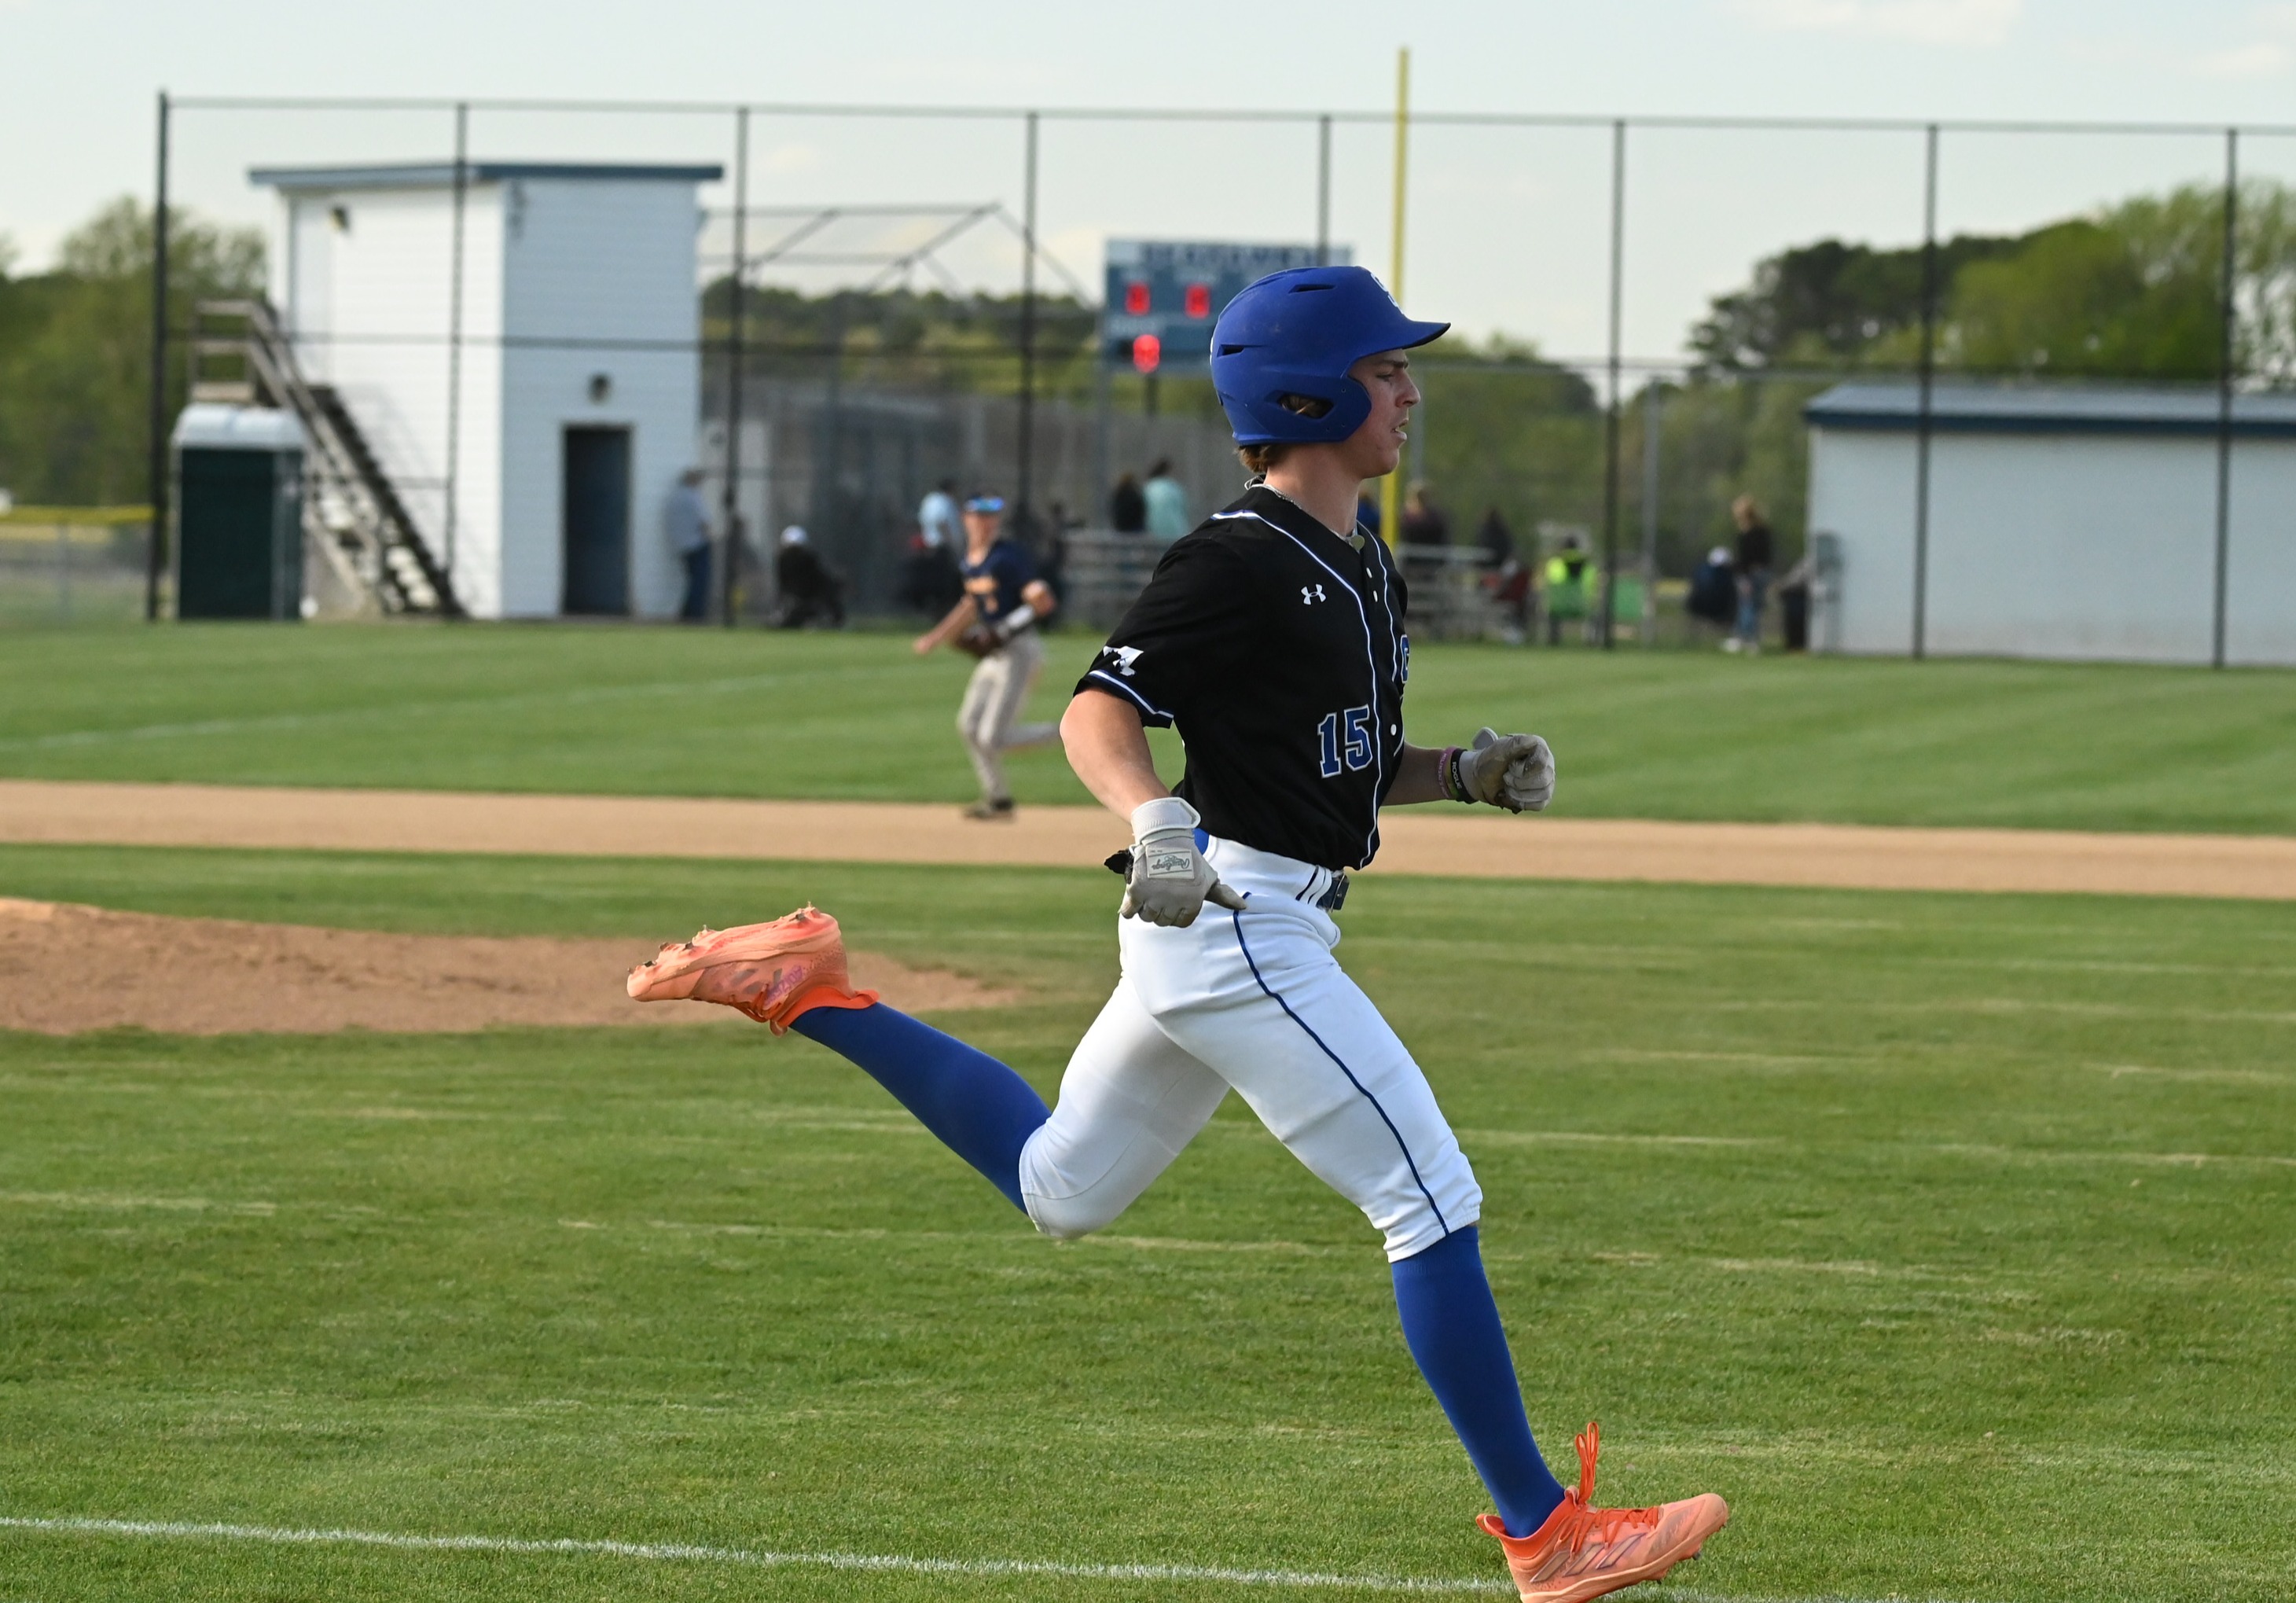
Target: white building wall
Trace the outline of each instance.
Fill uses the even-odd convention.
[[[2212,641],[2215,442],[2198,436],[1939,433],[1932,440],[1926,642],[1931,653],[2085,660],[2206,662]],[[1838,535],[1844,562],[1834,616],[1813,619],[1813,639],[1850,653],[1903,654],[1912,643],[1915,438],[1908,432],[1813,430],[1809,528]],[[2235,660],[2296,663],[2296,442],[2243,439],[2235,445],[2228,639]]]
[[[2296,441],[2236,441],[2232,464],[2230,536],[2226,568],[2226,656],[2229,662],[2250,665],[2296,665]]]
[[[1830,611],[1810,619],[1812,646],[1857,654],[1887,654],[1910,652],[1915,480],[1914,456],[1892,433],[1816,429],[1811,432],[1808,529],[1832,532],[1840,538],[1842,569]]]
[[[315,379],[334,384],[433,553],[445,553],[453,219],[451,193],[431,189],[299,192],[291,201],[291,283],[280,303],[291,309],[299,360]],[[458,596],[474,616],[499,616],[501,604],[502,228],[499,191],[480,185],[467,191],[464,218],[463,327],[453,573]],[[335,227],[329,212],[343,210],[348,226]]]
[[[2062,659],[2188,662],[2207,660],[2210,638],[2215,453],[2213,442],[2187,437],[1956,435],[1933,442],[1929,643],[1940,654],[2008,654]]]
[[[503,185],[505,332],[514,340],[579,340],[599,342],[579,349],[515,345],[505,351],[503,413],[504,610],[509,615],[554,615],[562,600],[562,431],[570,424],[621,425],[632,431],[630,604],[637,616],[673,615],[682,594],[683,571],[663,533],[662,510],[681,471],[695,463],[701,419],[696,196],[691,183],[583,179],[521,179]],[[606,374],[611,390],[603,402],[590,399],[591,380]]]
[[[324,332],[332,327],[332,249],[336,230],[329,205],[306,198],[283,196],[269,257],[270,298],[290,335],[308,329]],[[332,343],[316,341],[299,345],[299,358],[308,378],[316,383],[332,382]]]

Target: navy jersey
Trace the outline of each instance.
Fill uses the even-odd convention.
[[[1022,592],[1037,579],[1037,568],[1026,548],[1011,538],[1000,536],[977,562],[967,555],[960,563],[966,592],[972,599],[980,620],[989,624],[998,623],[1022,604]]]
[[[1186,749],[1186,772],[1177,787],[1211,834],[1329,868],[1363,867],[1379,848],[1379,808],[1393,785],[1403,746],[1401,703],[1408,669],[1407,589],[1386,546],[1359,528],[1350,538],[1336,534],[1285,497],[1259,485],[1171,547],[1078,686],[1121,695],[1152,726],[1177,726]]]

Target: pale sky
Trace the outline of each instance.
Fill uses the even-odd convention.
[[[1391,105],[1395,47],[1410,45],[1419,111],[2152,120],[2296,124],[2296,4],[2208,0],[1424,0],[1412,7],[1342,0],[1275,11],[1184,0],[1137,5],[883,0],[799,4],[720,0],[397,0],[384,6],[273,0],[0,0],[0,228],[37,268],[65,230],[116,193],[150,194],[152,95],[396,95],[1378,111]],[[1759,254],[1827,234],[1892,244],[1919,238],[1919,136],[1651,131],[1629,139],[1625,341],[1631,355],[1670,357],[1708,295],[1739,283]],[[1413,313],[1532,338],[1557,356],[1598,352],[1604,331],[1608,132],[1418,128],[1413,139],[1406,300]],[[1107,236],[1308,240],[1314,230],[1314,132],[1307,127],[1046,123],[1040,212],[1047,247],[1094,286]],[[1021,138],[1016,123],[766,117],[753,133],[754,204],[1021,202]],[[1939,205],[1943,230],[2021,228],[2130,193],[2221,172],[2221,142],[2202,136],[1947,136]],[[177,121],[177,198],[209,215],[260,222],[268,202],[243,179],[252,163],[443,156],[451,135],[444,115],[187,113]],[[475,118],[474,156],[726,160],[733,132],[726,117],[512,117]],[[1390,133],[1383,127],[1342,126],[1334,136],[1333,237],[1387,272]],[[1003,289],[1017,282],[1014,250],[986,234],[946,256],[963,281]],[[2296,179],[2296,136],[2249,140],[2247,168]]]

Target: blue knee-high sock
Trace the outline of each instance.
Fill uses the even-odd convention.
[[[1406,1343],[1495,1502],[1509,1535],[1525,1536],[1538,1527],[1563,1498],[1563,1490],[1548,1470],[1531,1435],[1504,1331],[1480,1259],[1477,1229],[1472,1225],[1451,1234],[1437,1245],[1390,1266]]]
[[[816,1007],[800,1014],[789,1027],[849,1059],[874,1078],[946,1145],[986,1177],[1014,1205],[1024,1209],[1017,1171],[1020,1156],[1027,1139],[1049,1116],[1049,1109],[1032,1088],[1009,1067],[954,1038],[885,1005],[878,1004],[857,1009]]]

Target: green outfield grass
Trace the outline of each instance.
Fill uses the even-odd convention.
[[[1218,1566],[1427,1578],[1496,1578],[1477,1486],[1400,1344],[1375,1239],[1234,1105],[1107,1238],[1048,1245],[858,1073],[800,1039],[733,1027],[317,1038],[0,1037],[0,1513],[994,1560]],[[2296,1578],[2296,931],[2279,908],[2227,903],[1372,880],[1350,900],[1341,955],[1420,1052],[1488,1192],[1486,1244],[1538,1433],[1558,1463],[1589,1415],[1604,1422],[1603,1500],[1724,1492],[1738,1517],[1673,1597],[2280,1601]],[[656,937],[819,899],[864,945],[1021,983],[1026,1003],[945,1021],[1049,1089],[1112,970],[1111,882],[1098,873],[0,848],[0,893],[384,928]],[[844,1572],[588,1556],[401,1551],[0,1528],[0,1599],[1233,1599],[1355,1594],[1220,1583]]]
[[[540,626],[383,627],[172,626],[156,629],[0,632],[0,677],[20,691],[0,703],[0,776],[686,794],[964,800],[973,783],[951,726],[967,663],[951,654],[914,660],[903,637]],[[1722,654],[1426,646],[1415,654],[1408,733],[1431,744],[1463,739],[1482,720],[1547,733],[1559,753],[1561,815],[2296,833],[2296,673],[1994,662],[1725,658]],[[1015,758],[1014,787],[1025,803],[1086,800],[1055,750]],[[1061,635],[1035,712],[1054,718],[1095,641]]]

